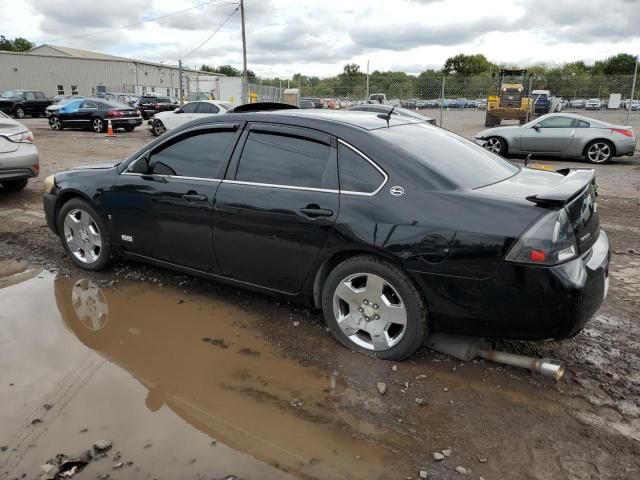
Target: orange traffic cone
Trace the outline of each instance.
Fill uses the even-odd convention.
[[[109,118],[108,123],[108,128],[106,137],[116,137],[116,135],[114,134],[111,120]]]

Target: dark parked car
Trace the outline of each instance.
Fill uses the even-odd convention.
[[[143,95],[138,101],[136,105],[143,119],[146,120],[152,117],[155,113],[175,110],[179,105],[177,102],[169,97],[152,95]]]
[[[295,109],[286,111],[233,113],[196,120],[155,140],[124,161],[64,171],[47,178],[44,207],[49,228],[59,236],[70,258],[84,270],[102,270],[117,255],[260,291],[274,293],[321,308],[334,337],[351,348],[383,359],[402,359],[414,353],[428,331],[527,339],[567,338],[577,333],[600,306],[607,291],[609,245],[597,212],[593,170],[550,172],[521,168],[448,131],[394,114],[388,121],[372,114]]]
[[[361,111],[388,114],[388,113],[429,123],[434,125],[436,124],[436,120],[411,110],[400,107],[394,107],[390,105],[378,104],[361,104],[349,108],[350,111]]]
[[[7,114],[12,115],[17,118],[23,118],[27,115],[31,115],[34,118],[44,114],[46,109],[51,103],[42,91],[20,90],[10,90],[3,92],[0,96],[0,111]]]
[[[132,132],[136,126],[142,125],[142,119],[138,114],[136,110],[123,103],[97,98],[85,98],[71,101],[63,104],[56,110],[49,113],[49,127],[54,130],[60,130],[67,128],[92,129],[95,133],[106,132],[110,121],[114,129],[121,128]]]

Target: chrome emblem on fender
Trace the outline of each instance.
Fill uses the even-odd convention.
[[[400,196],[405,194],[405,191],[403,187],[399,186],[394,186],[390,188],[390,191],[391,195],[396,196]]]

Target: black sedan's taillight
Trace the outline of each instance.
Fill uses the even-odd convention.
[[[506,259],[512,262],[532,264],[549,266],[559,264],[574,258],[578,255],[578,247],[573,227],[570,222],[565,208],[550,212],[544,216],[523,234],[508,253]]]

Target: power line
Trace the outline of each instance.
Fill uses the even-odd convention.
[[[241,7],[237,6],[231,13],[219,26],[215,31],[200,44],[185,55],[181,56],[181,60],[184,59],[199,49],[209,41],[213,36],[219,32],[238,10]]]
[[[43,43],[53,43],[66,40],[83,38],[87,37],[129,28],[147,23],[152,22],[173,16],[195,9],[205,7],[211,5],[212,3],[237,5],[237,3],[233,3],[220,0],[210,0],[204,3],[199,3],[196,5],[185,9],[151,18],[131,24],[102,30],[90,33],[67,37],[57,38],[58,39],[44,41]]]

